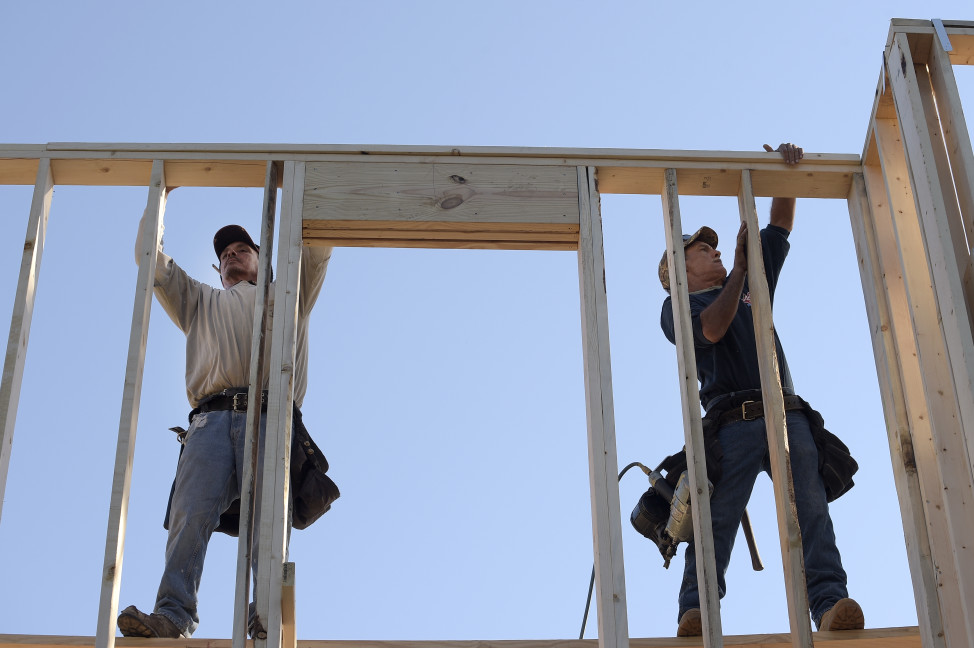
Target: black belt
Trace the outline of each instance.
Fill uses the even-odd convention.
[[[720,416],[717,424],[720,426],[744,420],[744,421],[753,420],[764,416],[763,402],[759,400],[758,401],[748,400],[730,409]],[[784,395],[784,410],[789,411],[803,408],[804,404],[801,398],[796,395]]]
[[[200,404],[198,408],[199,412],[220,411],[229,410],[237,412],[246,412],[249,398],[248,390],[242,390],[228,389],[216,394]],[[261,391],[261,409],[266,411],[268,391]]]

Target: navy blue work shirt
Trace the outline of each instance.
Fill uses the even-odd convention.
[[[701,384],[699,399],[706,410],[724,397],[734,392],[761,388],[759,368],[748,282],[746,278],[736,314],[724,337],[717,343],[710,342],[703,334],[700,313],[714,301],[723,289],[723,285],[689,294],[698,378]],[[772,305],[779,275],[789,249],[788,230],[770,224],[760,231],[765,268]],[[780,341],[776,331],[774,337],[782,387],[785,394],[794,394],[794,387]],[[662,306],[660,324],[667,339],[675,344],[674,322],[672,300],[668,295]]]

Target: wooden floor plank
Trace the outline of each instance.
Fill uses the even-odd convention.
[[[297,648],[597,648],[598,640],[557,639],[543,640],[454,640],[420,641],[330,640],[297,640]],[[813,633],[815,648],[921,648],[918,626],[850,631]],[[65,636],[0,634],[0,648],[94,648],[94,636]],[[115,641],[116,648],[230,648],[231,639],[198,638],[186,639],[148,639],[119,637]],[[746,646],[752,648],[785,648],[791,645],[790,633],[773,634],[731,635],[724,637],[724,646]],[[629,638],[630,648],[684,648],[702,646],[702,638]]]

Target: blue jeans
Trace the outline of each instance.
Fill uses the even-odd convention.
[[[787,427],[798,518],[800,525],[810,612],[817,628],[823,614],[839,600],[848,596],[846,574],[842,567],[822,482],[818,472],[818,454],[805,415],[800,411],[788,411]],[[721,462],[722,477],[711,498],[711,507],[719,598],[723,598],[726,592],[725,575],[740,522],[758,474],[763,471],[770,475],[770,464],[764,418],[724,425],[718,433],[723,455]],[[695,545],[691,542],[685,551],[685,570],[679,597],[679,615],[692,608],[700,608],[696,566]]]
[[[165,564],[154,611],[167,617],[187,636],[191,636],[198,626],[197,598],[207,546],[211,535],[219,522],[220,516],[240,494],[243,471],[246,413],[226,410],[200,413],[195,416],[190,426],[178,465],[170,515],[169,532],[165,556]],[[255,494],[256,504],[254,528],[259,526],[261,470],[258,466]],[[252,569],[256,575],[257,555],[257,532],[252,547]],[[264,437],[265,420],[261,418],[260,439]],[[288,535],[290,530],[290,509],[288,519]]]

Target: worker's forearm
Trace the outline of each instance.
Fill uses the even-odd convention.
[[[323,284],[327,267],[333,251],[333,247],[311,246],[302,246],[302,262],[300,278],[299,305],[299,314],[305,317],[309,314],[321,291]]]
[[[737,313],[738,304],[743,288],[746,271],[736,266],[731,272],[721,292],[715,301],[700,313],[701,326],[704,337],[712,343],[718,342],[722,339]]]
[[[149,211],[147,208],[144,212],[139,224],[138,231],[135,243],[135,247],[134,251],[135,255],[135,261],[138,266],[141,262],[143,245],[143,238],[146,234],[145,227],[149,215]],[[160,234],[159,245],[156,252],[161,254],[163,246],[162,239],[162,234],[164,231],[164,223],[160,223]],[[151,231],[147,235],[152,236]]]
[[[795,206],[796,202],[795,198],[789,198],[775,197],[773,199],[770,211],[770,224],[785,229],[790,232],[793,228],[795,213]]]

